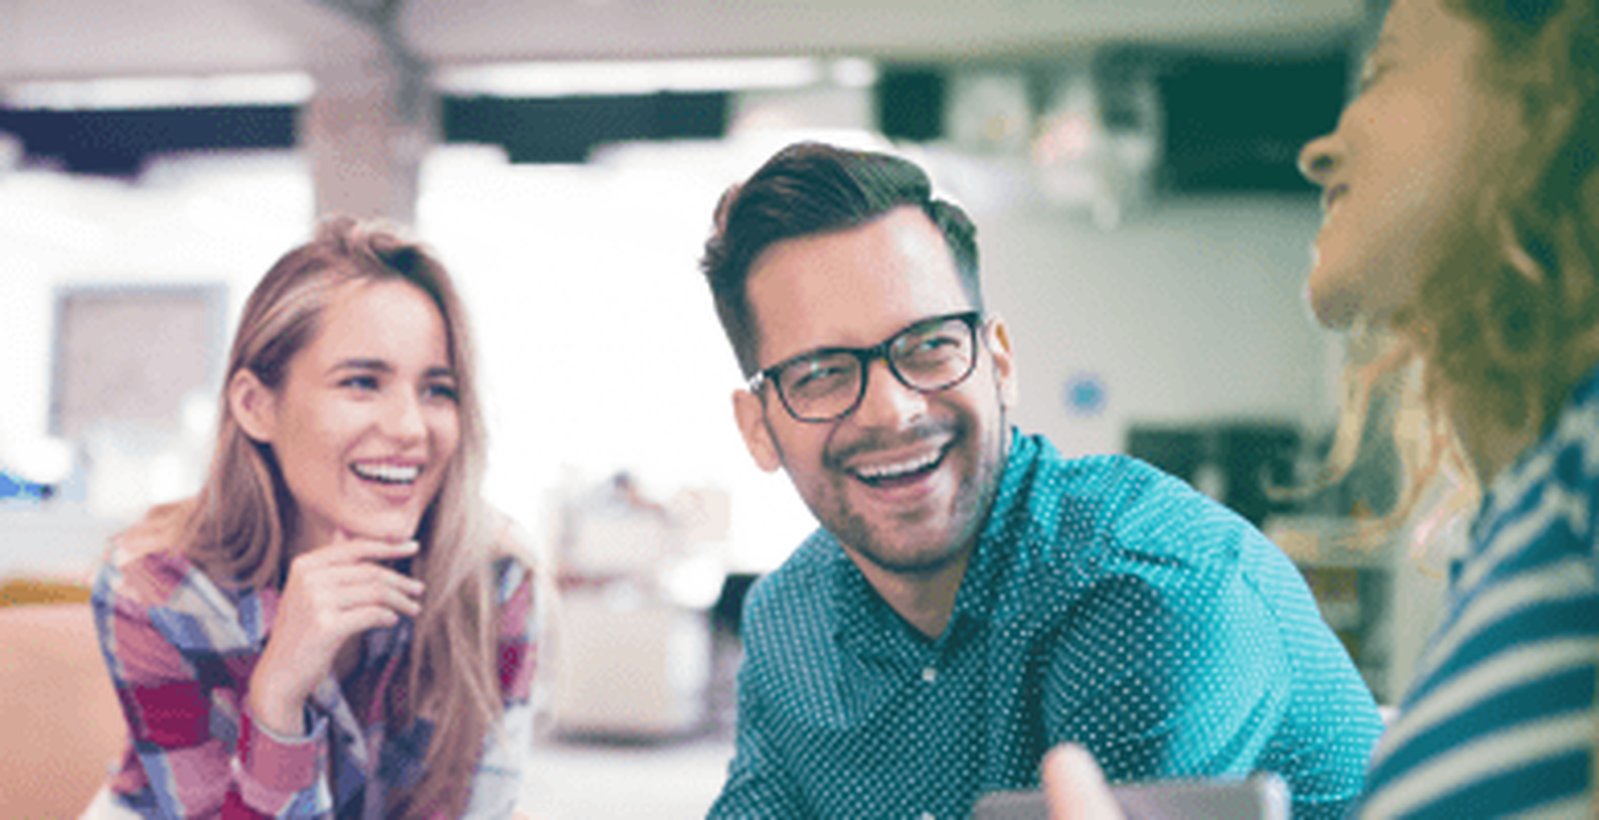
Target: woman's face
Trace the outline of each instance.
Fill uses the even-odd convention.
[[[1324,220],[1316,242],[1307,289],[1309,301],[1320,322],[1330,327],[1345,327],[1358,315],[1379,321],[1413,297],[1421,279],[1440,262],[1467,222],[1486,170],[1496,165],[1515,144],[1520,128],[1518,111],[1505,94],[1488,88],[1476,78],[1486,41],[1476,26],[1444,9],[1441,0],[1395,0],[1362,74],[1362,91],[1345,109],[1334,132],[1306,144],[1299,161],[1302,172],[1323,189]]]
[[[276,391],[260,391],[262,435],[252,437],[269,442],[300,516],[291,546],[295,553],[330,543],[337,534],[396,542],[414,538],[423,513],[437,494],[459,440],[456,373],[452,372],[445,323],[434,302],[418,287],[400,280],[356,281],[344,286],[326,308],[314,340],[291,358],[283,382]]]

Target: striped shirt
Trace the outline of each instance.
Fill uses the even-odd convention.
[[[1451,564],[1446,614],[1419,663],[1417,679],[1402,702],[1399,718],[1383,738],[1373,764],[1364,814],[1373,817],[1446,817],[1506,815],[1593,816],[1594,756],[1599,724],[1595,684],[1599,669],[1599,587],[1596,583],[1599,499],[1599,373],[1596,369],[1579,387],[1547,435],[1493,481],[1473,524],[1468,549]]]
[[[235,589],[220,586],[173,549],[142,552],[116,549],[99,573],[93,595],[97,632],[129,730],[129,746],[110,777],[109,790],[116,805],[149,817],[383,817],[385,789],[412,785],[418,777],[433,725],[423,718],[402,727],[387,725],[385,704],[393,687],[401,687],[412,622],[364,633],[366,660],[346,687],[330,674],[307,700],[307,735],[283,738],[254,723],[244,705],[250,675],[264,648],[279,600],[277,589]],[[467,815],[507,816],[513,808],[531,745],[530,683],[535,660],[532,574],[520,562],[505,557],[495,565],[499,619],[499,681],[505,709],[499,726],[488,737],[471,788]]]

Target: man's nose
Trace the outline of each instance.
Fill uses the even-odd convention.
[[[852,415],[864,426],[898,427],[923,415],[926,410],[927,403],[925,394],[906,385],[893,373],[886,359],[880,358],[870,364],[862,375],[866,382],[861,401]]]

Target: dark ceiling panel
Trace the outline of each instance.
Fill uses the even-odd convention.
[[[442,102],[444,142],[503,145],[512,163],[578,163],[584,161],[594,147],[611,142],[721,137],[726,131],[730,95],[718,92],[552,98],[446,97]],[[136,176],[150,156],[182,152],[294,148],[299,110],[293,106],[240,106],[106,110],[0,109],[0,130],[17,135],[30,162],[47,162],[69,172],[117,176]]]

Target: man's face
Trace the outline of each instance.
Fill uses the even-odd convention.
[[[811,511],[857,560],[898,575],[929,575],[968,555],[996,489],[1007,440],[1005,410],[1016,398],[1007,331],[996,319],[978,330],[976,369],[963,382],[942,391],[922,394],[897,381],[881,358],[869,366],[864,396],[852,413],[834,421],[810,424],[792,418],[767,383],[759,397],[741,389],[735,395],[735,412],[750,453],[764,470],[785,469]],[[747,296],[759,333],[757,360],[762,368],[824,346],[871,347],[919,320],[971,309],[943,236],[919,209],[904,206],[856,228],[778,242],[757,257],[747,283]]]

